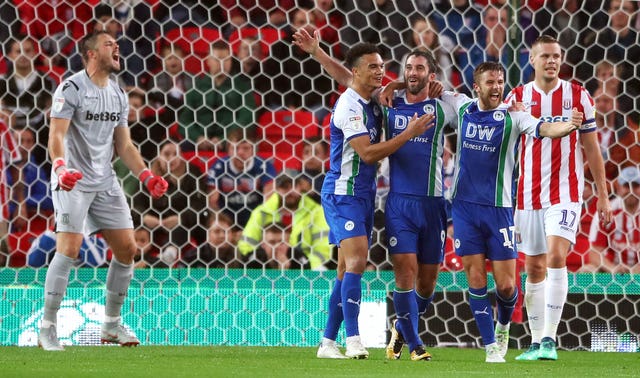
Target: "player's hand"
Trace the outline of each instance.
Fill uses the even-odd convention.
[[[58,176],[58,189],[61,189],[65,191],[71,191],[75,186],[78,181],[83,178],[83,174],[80,172],[74,169],[67,168],[64,159],[60,158],[56,158],[53,163],[53,169],[54,173]]]
[[[156,176],[148,169],[146,169],[141,172],[139,176],[139,180],[144,184],[148,191],[154,199],[160,198],[166,192],[168,188],[168,184],[164,178],[160,176]]]
[[[374,92],[374,96],[379,104],[384,106],[391,107],[393,106],[393,102],[395,91],[406,88],[405,82],[397,80],[391,82],[385,86],[382,87]]]
[[[58,170],[58,187],[66,191],[71,191],[75,186],[78,181],[83,178],[83,174],[75,169],[69,169],[63,168]]]
[[[395,91],[392,87],[391,85],[387,85],[383,87],[382,87],[378,95],[378,100],[379,104],[388,107],[392,107],[393,105],[393,99]]]
[[[443,85],[440,81],[434,80],[433,81],[429,81],[427,82],[428,92],[428,97],[431,98],[439,98],[442,94],[444,90],[444,86]]]
[[[293,44],[297,46],[303,50],[313,56],[319,47],[320,35],[319,30],[315,30],[313,37],[303,28],[302,28],[293,34]]]
[[[571,122],[574,126],[576,130],[582,125],[583,117],[583,113],[578,111],[577,108],[574,107],[572,110]]]
[[[168,188],[168,183],[163,177],[159,176],[153,176],[148,180],[146,185],[149,192],[155,199],[159,198],[164,195]]]
[[[432,114],[425,114],[419,117],[417,115],[415,112],[409,123],[406,131],[410,133],[412,137],[420,136],[429,129],[434,126],[435,122],[434,123],[435,116]]]
[[[612,220],[612,211],[610,203],[606,193],[604,193],[598,197],[597,208],[598,216],[601,223],[606,226],[610,224]]]
[[[523,112],[527,111],[525,104],[522,102],[516,102],[514,101],[510,106],[508,109],[509,112]]]

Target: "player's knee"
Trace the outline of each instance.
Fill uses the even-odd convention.
[[[486,273],[480,270],[472,270],[474,269],[467,271],[467,277],[469,284],[470,287],[479,288],[479,287],[483,287],[487,285],[487,280]]]
[[[121,263],[125,264],[129,264],[133,262],[135,256],[137,251],[137,247],[135,242],[128,242],[115,249],[114,247],[113,252],[114,254]]]
[[[506,283],[496,284],[496,290],[502,299],[503,298],[512,298],[516,290],[516,286],[512,283],[507,283],[509,282]]]
[[[527,261],[526,265],[526,269],[529,280],[533,282],[538,282],[544,279],[546,274],[546,260],[540,259],[536,259],[532,261]]]
[[[365,272],[367,262],[366,258],[357,258],[353,258],[347,259],[346,264],[346,271],[352,273],[361,274]]]
[[[430,280],[423,279],[419,279],[416,283],[416,291],[422,296],[426,298],[431,296],[435,290],[436,280],[428,279]]]
[[[566,266],[566,254],[562,254],[558,253],[560,254],[553,254],[548,257],[547,262],[547,266],[553,268],[561,268]]]

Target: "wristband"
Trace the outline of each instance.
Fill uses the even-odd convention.
[[[53,170],[57,175],[57,170],[62,167],[66,167],[66,164],[64,159],[62,158],[55,158],[53,162]]]
[[[153,176],[152,172],[147,168],[145,168],[139,175],[138,177],[140,181],[144,184]]]

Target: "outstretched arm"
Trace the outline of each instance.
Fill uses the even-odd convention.
[[[304,51],[308,53],[322,65],[329,75],[341,85],[346,86],[350,85],[353,77],[351,71],[339,62],[327,54],[320,46],[320,34],[318,30],[314,31],[314,35],[312,36],[304,29],[302,28],[293,34],[293,43]]]
[[[583,113],[579,112],[574,108],[572,112],[572,117],[571,121],[565,122],[545,122],[540,126],[539,131],[539,135],[543,137],[556,138],[563,137],[578,129],[582,122]]]
[[[354,138],[349,141],[350,144],[363,161],[368,164],[372,164],[390,155],[399,149],[403,145],[412,138],[421,135],[427,130],[434,126],[434,114],[425,114],[420,117],[414,114],[407,127],[403,132],[396,136],[383,142],[372,144],[370,142],[369,135],[365,135]]]

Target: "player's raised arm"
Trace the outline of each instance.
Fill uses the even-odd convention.
[[[396,80],[383,87],[378,91],[374,95],[377,102],[381,105],[391,107],[392,105],[394,95],[396,90],[406,89],[407,83],[403,80]],[[439,81],[435,80],[430,80],[426,82],[428,97],[431,98],[439,98],[444,92],[444,88],[443,84]]]
[[[348,86],[351,84],[353,77],[352,72],[338,61],[327,54],[320,46],[320,34],[318,30],[314,30],[314,35],[312,36],[303,28],[300,29],[293,34],[293,43],[304,51],[308,53],[319,62],[331,77],[341,85]]]
[[[545,137],[554,138],[558,138],[563,137],[578,129],[582,123],[583,113],[578,111],[575,107],[572,111],[571,121],[561,122],[545,122],[540,125],[539,131],[539,135]]]

